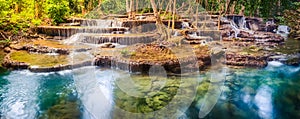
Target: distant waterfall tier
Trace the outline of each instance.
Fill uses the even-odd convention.
[[[38,26],[37,29],[38,33],[45,34],[51,36],[64,36],[68,37],[77,33],[112,33],[117,31],[121,31],[124,32],[128,30],[128,28],[124,27],[111,27],[107,28],[91,26],[92,27],[76,27],[74,26],[70,27],[52,26]]]
[[[123,45],[130,45],[138,43],[148,43],[152,42],[156,40],[155,38],[156,34],[100,34],[86,33],[82,33],[78,42],[88,43],[95,44],[100,44],[109,42],[112,43],[117,43]]]
[[[116,27],[120,27],[122,26],[122,22],[117,20],[112,20],[112,19],[110,20],[106,19],[108,20],[104,19],[106,20],[102,19],[71,19],[67,21],[70,23],[78,23],[82,26],[98,26],[102,28]]]

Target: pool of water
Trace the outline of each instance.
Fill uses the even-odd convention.
[[[300,67],[287,66],[278,62],[270,62],[266,68],[260,69],[246,68],[248,69],[234,69],[226,68],[226,72],[223,72],[224,76],[221,75],[221,80],[210,70],[183,76],[178,76],[133,74],[127,72],[96,67],[86,67],[78,69],[66,71],[47,73],[32,73],[27,70],[11,71],[1,70],[0,77],[0,116],[3,118],[15,118],[19,119],[38,118],[56,118],[60,117],[71,118],[82,118],[86,119],[95,118],[180,118],[195,119],[201,117],[210,119],[227,118],[262,118],[266,119],[275,118],[300,118]]]

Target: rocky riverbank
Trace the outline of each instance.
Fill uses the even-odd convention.
[[[255,67],[265,67],[268,61],[279,61],[291,65],[299,65],[300,59],[298,48],[290,48],[290,46],[294,46],[299,43],[293,44],[285,44],[290,41],[278,34],[274,33],[274,29],[279,25],[273,24],[266,24],[261,18],[253,18],[236,15],[227,15],[220,18],[220,27],[217,20],[220,16],[215,15],[209,19],[209,21],[201,21],[195,26],[191,26],[192,22],[189,20],[180,19],[175,22],[176,29],[171,32],[173,38],[163,41],[157,41],[162,34],[152,30],[145,31],[146,27],[156,28],[152,18],[148,23],[147,18],[128,21],[124,18],[115,20],[87,20],[83,19],[75,26],[64,26],[70,24],[68,23],[63,26],[44,26],[38,27],[37,32],[47,34],[29,40],[14,42],[4,48],[7,53],[2,64],[3,66],[13,69],[28,69],[34,72],[46,72],[63,70],[92,65],[101,66],[106,66],[133,72],[145,72],[149,71],[151,67],[162,67],[167,71],[173,73],[183,73],[202,69],[211,66],[213,61],[220,61],[224,64],[230,66]],[[74,55],[78,52],[84,52],[90,56],[83,55],[78,59],[74,59]],[[281,52],[282,46],[288,46],[287,51],[297,51],[292,53]],[[57,40],[53,37],[60,37],[64,39]],[[216,60],[216,55],[221,58]],[[96,26],[88,28],[92,24]],[[140,28],[140,31],[133,29]],[[91,24],[85,23],[90,21]]]

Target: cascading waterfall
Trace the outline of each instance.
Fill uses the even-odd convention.
[[[240,33],[240,30],[234,22],[235,21],[230,21],[230,25],[233,30],[234,30],[235,34],[234,33],[234,38],[238,38],[238,34]]]
[[[246,22],[247,24],[245,17],[243,17],[239,20],[238,24],[239,28],[245,30],[249,30],[249,28],[247,28]]]
[[[105,28],[116,27],[122,27],[122,22],[115,20],[105,20],[97,19],[94,19],[90,20],[85,20],[82,22],[82,26],[95,27]]]
[[[82,35],[85,33],[77,33],[73,35],[67,39],[63,41],[63,43],[68,44],[72,44],[78,42],[80,42],[81,38],[82,40]]]
[[[285,38],[287,38],[290,32],[290,28],[287,26],[283,25],[279,25],[277,29],[276,33],[284,37]]]
[[[233,16],[232,20],[226,19],[228,18],[223,18],[223,20],[228,21],[230,22],[230,26],[234,32],[234,36],[232,36],[230,37],[238,38],[238,33],[239,35],[241,31],[247,32],[251,34],[254,34],[254,31],[250,30],[247,26],[247,22],[245,17],[244,16],[240,18],[239,17],[241,16],[237,17]]]
[[[74,80],[79,96],[78,98],[81,100],[83,109],[82,112],[83,113],[82,118],[90,119],[91,118],[111,118],[111,113],[113,101],[112,92],[112,73],[108,71],[101,72],[100,70],[93,66],[85,67],[73,69],[73,76]],[[98,44],[96,45],[88,45],[94,50],[102,44],[99,45],[98,41],[95,37],[101,33],[97,31],[92,31],[92,33],[87,33],[88,31],[80,31],[84,33],[78,33],[72,36],[66,43],[73,43],[73,45],[79,47],[84,42],[91,44]],[[121,27],[121,23],[114,20],[94,20],[88,21],[82,24],[86,27],[104,28],[117,27]],[[95,57],[89,52],[70,52],[71,57],[73,63],[84,60],[88,60],[93,61]],[[108,42],[112,42],[112,37],[108,38]],[[94,36],[92,37],[86,37],[88,36]],[[92,61],[92,66],[94,63]]]

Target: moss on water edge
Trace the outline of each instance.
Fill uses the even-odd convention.
[[[124,93],[124,86],[127,86],[131,83],[126,79],[117,79],[115,83],[120,86],[114,89],[115,95],[115,102],[117,107],[129,112],[136,113],[143,113],[144,118],[155,118],[151,116],[155,116],[157,118],[168,118],[164,115],[173,115],[177,113],[177,109],[186,108],[184,107],[187,103],[195,101],[194,99],[198,100],[203,99],[209,88],[209,84],[208,78],[196,85],[195,82],[199,77],[192,77],[194,76],[188,77],[176,77],[172,76],[168,77],[152,77],[137,75],[130,75],[131,79],[136,85],[130,85],[130,87],[126,87],[126,91]],[[129,118],[133,115],[127,114],[123,114],[117,110],[113,113],[115,117],[122,117]],[[162,112],[163,108],[169,110],[163,114],[158,113]],[[190,96],[194,94],[194,93],[198,93],[196,97],[192,98]],[[126,92],[130,92],[128,95]],[[134,94],[134,96],[131,95]]]
[[[48,109],[46,113],[41,117],[39,118],[42,119],[46,118],[49,119],[79,119],[80,117],[80,112],[79,107],[77,103],[78,102],[67,102],[63,103],[57,104]]]
[[[6,54],[3,50],[0,50],[0,69],[2,67],[2,63],[4,58]]]
[[[57,41],[47,40],[36,40],[31,43],[30,44],[42,46],[45,46],[55,48],[70,49],[74,47],[67,45],[65,45]]]
[[[59,65],[64,65],[69,63],[69,61],[67,57],[67,55],[55,55],[39,54],[35,54],[29,53],[26,51],[15,51],[10,54],[10,58],[15,61],[28,63],[29,64],[32,66],[47,67],[51,67]]]
[[[299,40],[291,39],[287,39],[284,44],[285,45],[282,45],[278,47],[273,51],[276,52],[277,52],[285,54],[293,54],[300,53],[300,42]]]

